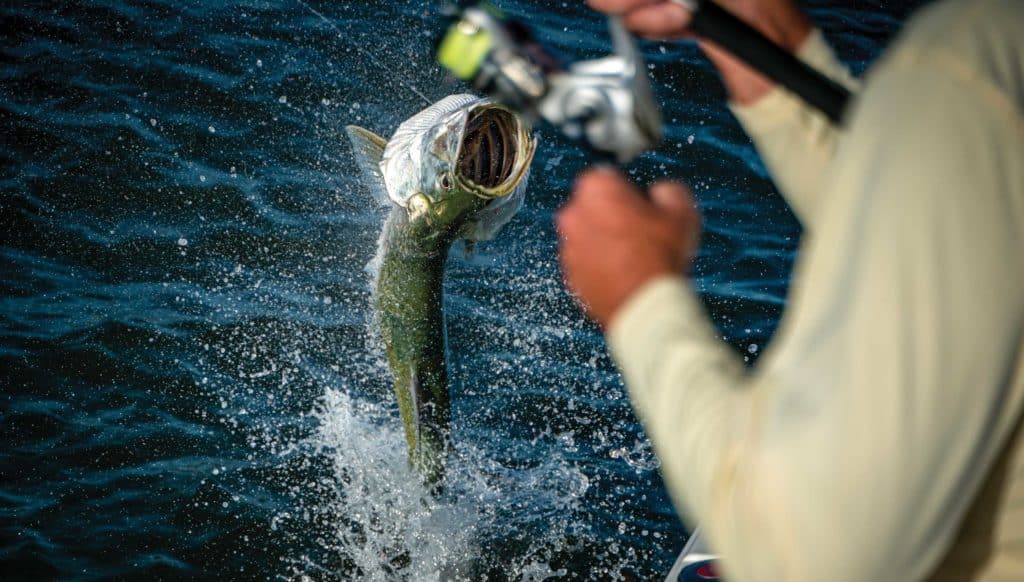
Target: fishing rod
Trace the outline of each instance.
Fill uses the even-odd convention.
[[[437,44],[437,60],[452,73],[529,118],[541,118],[558,128],[567,136],[584,142],[594,151],[623,163],[656,146],[662,135],[660,113],[652,94],[644,61],[631,34],[627,32],[619,17],[608,17],[614,54],[600,59],[573,62],[565,68],[533,38],[525,26],[505,17],[499,10],[487,3],[486,2],[449,8],[452,23]],[[668,0],[685,8],[692,13],[691,29],[704,38],[712,41],[804,100],[835,123],[841,122],[850,94],[843,86],[819,73],[711,0]]]
[[[711,0],[668,0],[687,9],[692,14],[690,28],[700,36],[717,44],[767,77],[786,88],[823,113],[834,123],[840,124],[851,95],[846,88],[817,71]]]

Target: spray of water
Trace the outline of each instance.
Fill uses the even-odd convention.
[[[335,519],[332,538],[322,540],[329,550],[341,555],[346,572],[334,573],[366,580],[388,580],[396,578],[462,580],[480,579],[496,566],[493,552],[521,527],[546,515],[543,531],[533,533],[510,563],[500,564],[501,569],[525,580],[541,580],[561,573],[548,567],[546,552],[562,543],[575,519],[579,501],[588,486],[586,477],[564,459],[552,458],[530,468],[509,470],[472,447],[459,447],[450,466],[444,495],[431,496],[415,473],[409,468],[400,427],[388,407],[360,400],[342,390],[328,389],[312,413],[320,427],[307,443],[314,453],[328,458],[332,474],[318,498],[303,500],[320,506],[306,509],[322,513],[327,510]],[[300,569],[311,575],[317,568],[309,564]]]
[[[337,33],[337,38],[344,41],[347,37],[338,26],[330,20],[322,13],[304,1],[302,0],[296,0],[296,2],[318,18]],[[394,76],[394,70],[385,66],[373,53],[364,47],[356,43],[351,43],[352,46],[371,63],[380,70],[390,76]],[[425,105],[430,105],[434,100],[429,99],[426,95],[414,86],[411,82],[395,77],[399,84],[407,89],[419,97]]]

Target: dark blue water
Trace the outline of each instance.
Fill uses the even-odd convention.
[[[446,497],[431,500],[408,472],[397,410],[370,321],[369,277],[363,267],[372,258],[381,216],[361,186],[341,129],[354,122],[386,135],[424,105],[413,88],[433,99],[466,89],[443,74],[430,58],[439,1],[315,2],[341,35],[296,1],[189,2],[107,0],[90,2],[6,2],[2,7],[0,90],[0,267],[0,577],[7,579],[193,578],[474,578],[539,580],[547,577],[652,579],[665,572],[686,535],[663,490],[656,463],[595,327],[586,322],[560,284],[551,218],[588,155],[543,127],[526,206],[496,241],[481,245],[472,259],[454,250],[447,281],[456,453]],[[770,338],[781,310],[800,229],[722,101],[722,89],[692,45],[648,43],[644,45],[669,127],[665,144],[630,170],[640,183],[668,174],[691,181],[705,216],[705,238],[696,269],[696,284],[724,338],[752,363]],[[812,5],[814,14],[855,70],[863,70],[898,28],[910,5],[864,0]],[[565,55],[589,59],[607,50],[603,22],[579,2],[499,2]]]

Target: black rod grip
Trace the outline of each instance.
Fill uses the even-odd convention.
[[[810,67],[780,47],[753,28],[710,0],[701,0],[692,18],[691,28],[701,36],[717,44],[769,78],[797,95],[810,105],[824,113],[832,122],[839,124],[850,97],[849,90]]]

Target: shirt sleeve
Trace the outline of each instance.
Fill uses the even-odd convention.
[[[773,90],[750,105],[731,104],[730,108],[752,140],[780,191],[806,228],[813,228],[816,202],[823,188],[826,169],[834,154],[840,131],[828,118],[782,87],[776,86]],[[810,66],[851,90],[858,89],[858,83],[829,47],[820,30],[814,29],[797,53],[797,57]]]
[[[952,540],[960,520],[1022,410],[1024,382],[1009,379],[1020,352],[1024,313],[1024,183],[1019,164],[1024,145],[1020,113],[970,71],[970,64],[907,57],[890,59],[870,81],[835,159],[822,204],[814,204],[815,232],[804,241],[787,309],[775,339],[753,372],[745,372],[738,359],[720,340],[687,283],[670,277],[652,282],[633,297],[611,323],[608,345],[627,382],[631,400],[659,455],[665,482],[678,507],[703,527],[713,548],[724,555],[724,573],[734,581],[917,580],[926,576]]]

